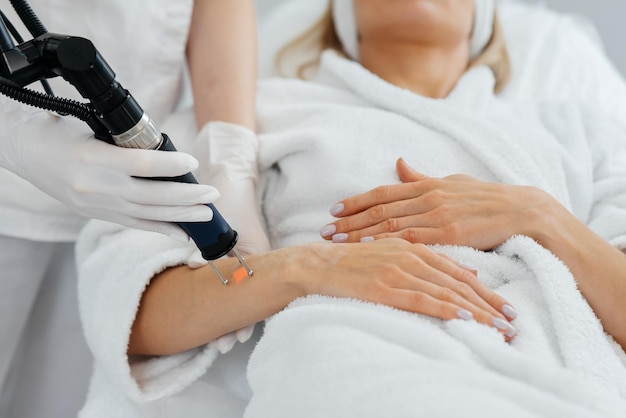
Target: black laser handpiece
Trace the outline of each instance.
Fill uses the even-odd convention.
[[[77,37],[68,37],[55,44],[57,58],[60,64],[60,75],[76,87],[82,96],[89,100],[101,122],[106,128],[114,144],[120,147],[169,151],[177,150],[167,135],[160,132],[153,121],[143,110],[129,92],[116,81],[114,73],[89,40]],[[213,212],[213,220],[206,222],[187,222],[177,223],[193,240],[201,252],[203,258],[208,261],[222,282],[227,285],[227,280],[211,261],[232,253],[239,261],[250,277],[253,273],[236,248],[238,235],[225,220],[213,204],[207,204]],[[152,180],[198,183],[190,172],[182,176],[158,178]]]
[[[128,148],[177,151],[167,135],[161,132],[128,91],[115,80],[115,74],[91,42],[84,38],[47,32],[25,0],[10,0],[14,8],[34,38],[24,43],[15,30],[12,35],[20,44],[13,44],[5,15],[0,12],[0,93],[27,104],[80,118],[88,124],[97,138],[118,146]],[[208,222],[186,222],[178,224],[194,241],[201,253],[225,285],[228,281],[211,261],[231,253],[236,256],[249,277],[254,274],[236,248],[238,236],[213,205],[207,204],[213,212],[213,219]],[[89,105],[42,94],[23,88],[33,82],[45,80],[59,75],[74,86],[83,97],[89,100]],[[190,172],[182,176],[151,179],[159,181],[171,181],[187,183],[198,183]]]

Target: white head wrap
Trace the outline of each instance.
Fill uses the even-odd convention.
[[[359,61],[358,28],[357,28],[353,0],[332,0],[332,13],[335,29],[345,51],[349,57],[356,61]],[[475,0],[475,11],[474,24],[470,48],[470,58],[475,58],[484,50],[492,36],[493,28],[493,22],[495,14],[496,0]]]

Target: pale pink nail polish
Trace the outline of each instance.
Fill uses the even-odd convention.
[[[518,314],[514,307],[508,304],[504,304],[506,305],[503,305],[501,310],[504,315],[511,319],[513,319],[517,318]]]
[[[360,242],[364,243],[367,242],[371,242],[375,240],[375,238],[371,236],[365,236],[367,237],[362,237],[360,240]]]
[[[473,315],[470,311],[463,309],[459,309],[457,312],[457,316],[461,319],[467,321],[473,320]]]
[[[512,338],[517,335],[517,332],[515,328],[508,322],[499,318],[493,318],[493,323],[495,327],[502,331],[504,331],[504,335],[505,335],[510,338]]]
[[[343,243],[347,241],[348,239],[348,234],[344,233],[340,233],[333,235],[332,240],[333,242],[338,243]]]
[[[333,205],[330,210],[330,214],[333,216],[337,216],[341,214],[344,211],[345,207],[343,203],[338,203],[334,205]]]
[[[332,224],[330,224],[321,228],[320,233],[322,237],[328,237],[332,235],[336,232],[336,226]]]

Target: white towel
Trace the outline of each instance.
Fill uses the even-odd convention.
[[[481,279],[520,310],[515,325],[520,335],[509,345],[493,330],[475,323],[459,321],[446,322],[361,302],[320,297],[300,300],[270,320],[250,362],[248,373],[253,395],[245,417],[390,416],[501,416],[505,410],[511,416],[573,417],[622,416],[626,408],[626,363],[623,351],[604,331],[563,264],[529,237],[513,237],[493,252],[482,252],[464,247],[437,247],[439,251],[479,270]],[[404,156],[419,172],[436,177],[462,172],[487,181],[533,185],[549,192],[598,233],[618,247],[626,248],[626,142],[621,127],[574,106],[517,106],[512,109],[495,101],[492,94],[493,78],[485,67],[467,73],[447,100],[427,99],[390,85],[354,63],[329,52],[324,55],[317,84],[281,80],[267,81],[261,88],[259,111],[261,150],[264,184],[264,211],[275,247],[320,240],[317,229],[332,220],[327,210],[336,201],[379,185],[397,183],[394,160]]]

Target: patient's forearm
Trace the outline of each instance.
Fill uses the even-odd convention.
[[[608,243],[575,218],[570,212],[560,205],[556,204],[542,216],[540,221],[536,223],[537,229],[530,235],[551,251],[567,265],[576,279],[579,289],[601,321],[606,332],[612,335],[621,346],[626,348],[626,328],[624,324],[626,316],[626,254]]]
[[[167,355],[187,350],[204,344],[232,331],[262,320],[281,310],[291,301],[302,294],[296,285],[289,283],[290,277],[272,273],[280,271],[272,265],[280,262],[289,263],[289,253],[284,251],[270,257],[248,256],[247,261],[256,273],[239,284],[232,282],[224,286],[209,266],[194,270],[185,266],[168,269],[154,278],[143,296],[137,317],[133,326],[129,344],[129,354],[155,355]],[[216,264],[223,273],[235,271],[240,266],[235,259],[217,260]],[[285,272],[284,268],[279,272]]]

